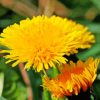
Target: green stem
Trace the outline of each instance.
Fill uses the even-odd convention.
[[[49,16],[51,16],[53,13],[55,9],[55,5],[57,0],[47,0],[47,3],[44,10],[44,15]]]
[[[56,67],[54,68],[53,69],[53,77],[56,77],[57,76],[59,72],[57,67]]]
[[[43,100],[51,100],[51,97],[49,92],[45,89],[43,89]]]

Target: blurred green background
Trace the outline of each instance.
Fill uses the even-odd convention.
[[[77,55],[79,59],[86,60],[88,57],[93,56],[95,59],[96,57],[100,58],[100,0],[59,0],[60,4],[61,2],[63,6],[58,6],[58,8],[56,9],[58,13],[55,12],[54,14],[64,17],[69,17],[67,18],[72,19],[75,21],[84,25],[88,27],[91,32],[96,36],[96,43],[94,44],[93,45],[91,49],[81,50],[79,50],[79,52]],[[13,68],[9,65],[11,64],[5,64],[5,60],[6,61],[0,54],[0,100],[27,100],[28,95],[26,85],[23,79],[19,69],[18,67]],[[8,3],[7,0],[0,0],[0,33],[1,33],[3,29],[9,25],[14,24],[12,23],[17,23],[21,20],[32,16],[32,11],[34,14],[34,10],[32,9],[35,9],[39,7],[39,3],[38,5],[39,0],[8,0]],[[40,86],[41,84],[41,76],[37,73],[32,70],[31,70],[27,72],[30,80],[34,97],[34,100],[41,100],[42,96],[42,87]],[[93,85],[93,95],[95,96],[96,100],[100,100],[100,67],[99,65],[98,71],[98,75],[96,80],[94,84]],[[24,6],[15,7],[9,4],[9,3],[13,2],[17,5],[18,2],[23,5],[24,3]],[[0,47],[1,50],[4,47]],[[22,7],[26,7],[25,9]],[[28,12],[29,10],[30,12],[30,13]],[[41,7],[40,9],[42,9]],[[92,100],[94,100],[93,98]],[[64,8],[65,7],[67,8]]]

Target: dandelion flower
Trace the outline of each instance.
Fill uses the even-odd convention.
[[[20,21],[20,24],[16,24],[9,26],[3,30],[3,33],[1,33],[0,43],[5,46],[9,48],[9,50],[4,50],[0,51],[3,53],[7,53],[8,54],[4,57],[8,59],[7,63],[13,61],[15,62],[11,65],[14,66],[15,66],[21,62],[25,63],[25,67],[26,69],[30,69],[30,67],[32,67],[38,71],[38,72],[42,70],[47,69],[50,67],[55,67],[55,63],[64,63],[66,62],[66,58],[62,57],[65,55],[69,55],[73,53],[77,53],[77,49],[80,48],[87,48],[91,47],[91,42],[92,44],[95,40],[94,41],[94,36],[88,31],[86,27],[83,26],[65,18],[64,19],[60,17],[52,16],[53,17],[42,16],[39,16],[35,17],[31,18],[33,19],[28,19]]]
[[[63,68],[62,66],[60,70],[61,73],[55,78],[50,79],[50,78],[46,76],[46,77],[43,78],[43,86],[49,90],[52,94],[52,96],[59,98],[66,96],[78,95],[80,92],[80,90],[83,90],[84,92],[89,88],[91,87],[93,82],[94,82],[95,79],[97,74],[96,75],[97,68],[99,61],[98,59],[93,60],[93,58],[89,58],[86,62],[83,62],[79,60],[77,63],[73,63],[72,61],[68,64],[64,64]]]

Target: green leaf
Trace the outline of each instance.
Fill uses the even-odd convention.
[[[34,98],[34,100],[39,100],[41,96],[42,91],[40,91],[42,87],[40,86],[42,83],[41,77],[39,73],[37,73],[33,70],[29,70],[31,71],[28,71],[28,74],[30,78],[30,80],[32,87]]]
[[[9,9],[3,8],[5,7],[0,6],[0,16],[1,16],[5,15],[8,10]]]
[[[16,83],[14,82],[12,83],[10,88],[7,88],[10,90],[6,91],[5,92],[5,96],[7,96],[14,92],[16,88]]]
[[[26,100],[27,98],[27,90],[25,86],[23,86],[25,85],[20,82],[16,82],[10,83],[7,82],[5,85],[4,89],[3,96],[7,98],[7,100]]]
[[[100,24],[96,23],[91,23],[87,25],[87,26],[91,32],[96,33],[96,34],[100,33]]]
[[[6,75],[5,75],[8,80],[9,82],[9,80],[13,82],[18,80],[19,78],[19,76],[17,72],[11,68],[9,68],[6,73]],[[7,78],[9,75],[10,79]]]
[[[84,60],[91,56],[95,57],[98,53],[100,56],[100,44],[98,43],[96,44],[90,49],[84,50],[83,52],[79,52],[77,55],[80,59],[84,59]]]
[[[100,32],[100,23],[94,23],[87,20],[76,20],[76,22],[77,22],[86,26],[87,26],[92,33],[99,34]]]
[[[18,83],[17,86],[17,88],[14,95],[16,99],[14,100],[26,100],[28,96],[26,87],[21,83]],[[19,89],[19,87],[20,87],[20,88]]]
[[[99,90],[100,85],[100,81],[96,81],[93,86],[93,94],[95,95],[96,99],[96,100],[100,100],[100,88]]]
[[[4,19],[0,20],[0,27],[3,28],[4,28],[14,23],[16,21],[9,19]]]
[[[16,85],[17,85],[14,90],[10,93],[8,89],[9,94],[7,95],[6,96],[7,99],[10,100],[26,100],[27,98],[27,90],[25,86],[21,83],[17,83]],[[19,87],[20,87],[20,88],[19,89]],[[13,94],[13,95],[12,96],[12,94]]]
[[[94,5],[100,10],[100,0],[91,0]]]
[[[8,100],[2,97],[0,97],[0,100]]]
[[[4,73],[0,73],[0,97],[2,95],[4,82]]]
[[[5,59],[1,57],[0,60],[0,71],[1,71],[5,72],[7,69],[7,65],[5,63]]]

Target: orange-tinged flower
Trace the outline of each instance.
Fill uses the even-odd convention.
[[[43,78],[43,86],[49,90],[52,94],[52,96],[59,98],[62,97],[67,96],[78,95],[80,92],[80,90],[83,90],[84,92],[89,88],[91,87],[93,82],[94,82],[95,79],[97,74],[96,74],[98,63],[99,65],[99,60],[97,59],[93,60],[93,58],[89,58],[86,62],[83,62],[79,60],[77,63],[73,63],[72,61],[68,64],[64,64],[63,67],[60,68],[60,72],[62,72],[55,78],[50,79],[50,78],[46,76],[46,77]]]
[[[65,18],[64,19],[60,17],[53,16],[51,17],[41,16],[37,16],[30,20],[30,19],[23,20],[19,23],[21,24],[16,24],[9,26],[3,30],[3,33],[1,33],[0,43],[5,46],[9,48],[9,50],[3,50],[2,53],[6,53],[8,54],[4,57],[8,59],[10,59],[6,62],[16,61],[11,65],[14,66],[15,66],[21,62],[27,63],[25,65],[26,70],[27,69],[30,69],[31,66],[37,70],[38,72],[42,70],[47,69],[50,67],[55,67],[55,63],[64,63],[66,62],[66,58],[62,57],[65,55],[69,55],[73,53],[77,53],[77,49],[80,48],[87,48],[91,47],[91,42],[92,44],[95,40],[94,41],[94,36],[88,31],[86,27],[83,26]]]

